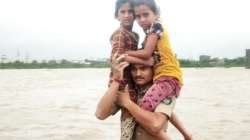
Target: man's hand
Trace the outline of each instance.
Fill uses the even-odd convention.
[[[122,55],[118,57],[118,55],[119,54],[115,53],[112,58],[111,62],[112,66],[113,78],[119,80],[123,80],[123,76],[124,70],[129,64],[128,62],[124,61],[125,56],[123,55]]]
[[[121,92],[119,92],[117,99],[117,104],[119,104],[121,106],[126,108],[127,106],[128,105],[129,105],[131,101],[129,91],[128,85],[126,85],[125,90]]]

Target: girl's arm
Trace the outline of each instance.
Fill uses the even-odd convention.
[[[113,35],[111,40],[112,48],[112,54],[113,56],[116,52],[118,55],[122,55],[125,54],[125,49],[126,47],[124,42],[126,42],[124,35],[120,32],[118,33],[117,33]],[[125,60],[130,63],[136,64],[140,64],[144,65],[151,66],[154,64],[153,60],[150,56],[148,59],[142,58],[140,58],[136,56],[130,56],[126,55]]]
[[[144,59],[137,57],[126,55],[125,56],[125,61],[129,62],[127,63],[138,64],[150,66],[153,66],[154,65],[154,61],[153,57],[149,57],[149,59]]]
[[[161,24],[157,22],[153,24],[149,30],[149,32],[146,39],[144,49],[136,51],[127,51],[128,55],[137,57],[145,59],[147,59],[152,56],[153,52],[155,49],[157,45],[158,40],[160,39],[163,33],[163,28]]]
[[[159,38],[157,34],[156,33],[153,33],[149,34],[146,40],[145,44],[144,49],[139,50],[135,51],[127,51],[126,53],[130,56],[132,56],[144,59],[150,59],[148,58],[152,57],[153,52],[155,49],[157,45],[158,38]]]

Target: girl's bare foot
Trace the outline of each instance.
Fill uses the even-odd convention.
[[[193,138],[192,134],[188,134],[184,136],[184,139],[187,140],[193,140]]]

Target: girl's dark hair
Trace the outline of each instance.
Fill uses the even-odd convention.
[[[129,3],[133,8],[131,0],[117,0],[115,6],[115,18],[119,17],[118,16],[119,9],[120,9],[124,4]]]
[[[145,5],[149,7],[156,15],[160,15],[160,11],[155,1],[156,0],[133,0],[133,6],[136,7],[141,5]]]

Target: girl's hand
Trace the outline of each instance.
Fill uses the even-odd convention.
[[[126,108],[126,107],[131,101],[129,91],[128,85],[126,85],[125,90],[121,92],[117,92],[119,93],[117,97],[117,104],[121,106]]]
[[[118,55],[119,54],[115,53],[112,58],[111,62],[113,75],[113,78],[119,80],[123,80],[123,76],[124,70],[129,64],[128,62],[124,61],[125,55],[122,55],[118,57]]]
[[[150,57],[147,61],[148,66],[154,66],[155,62],[154,58],[152,57]]]

